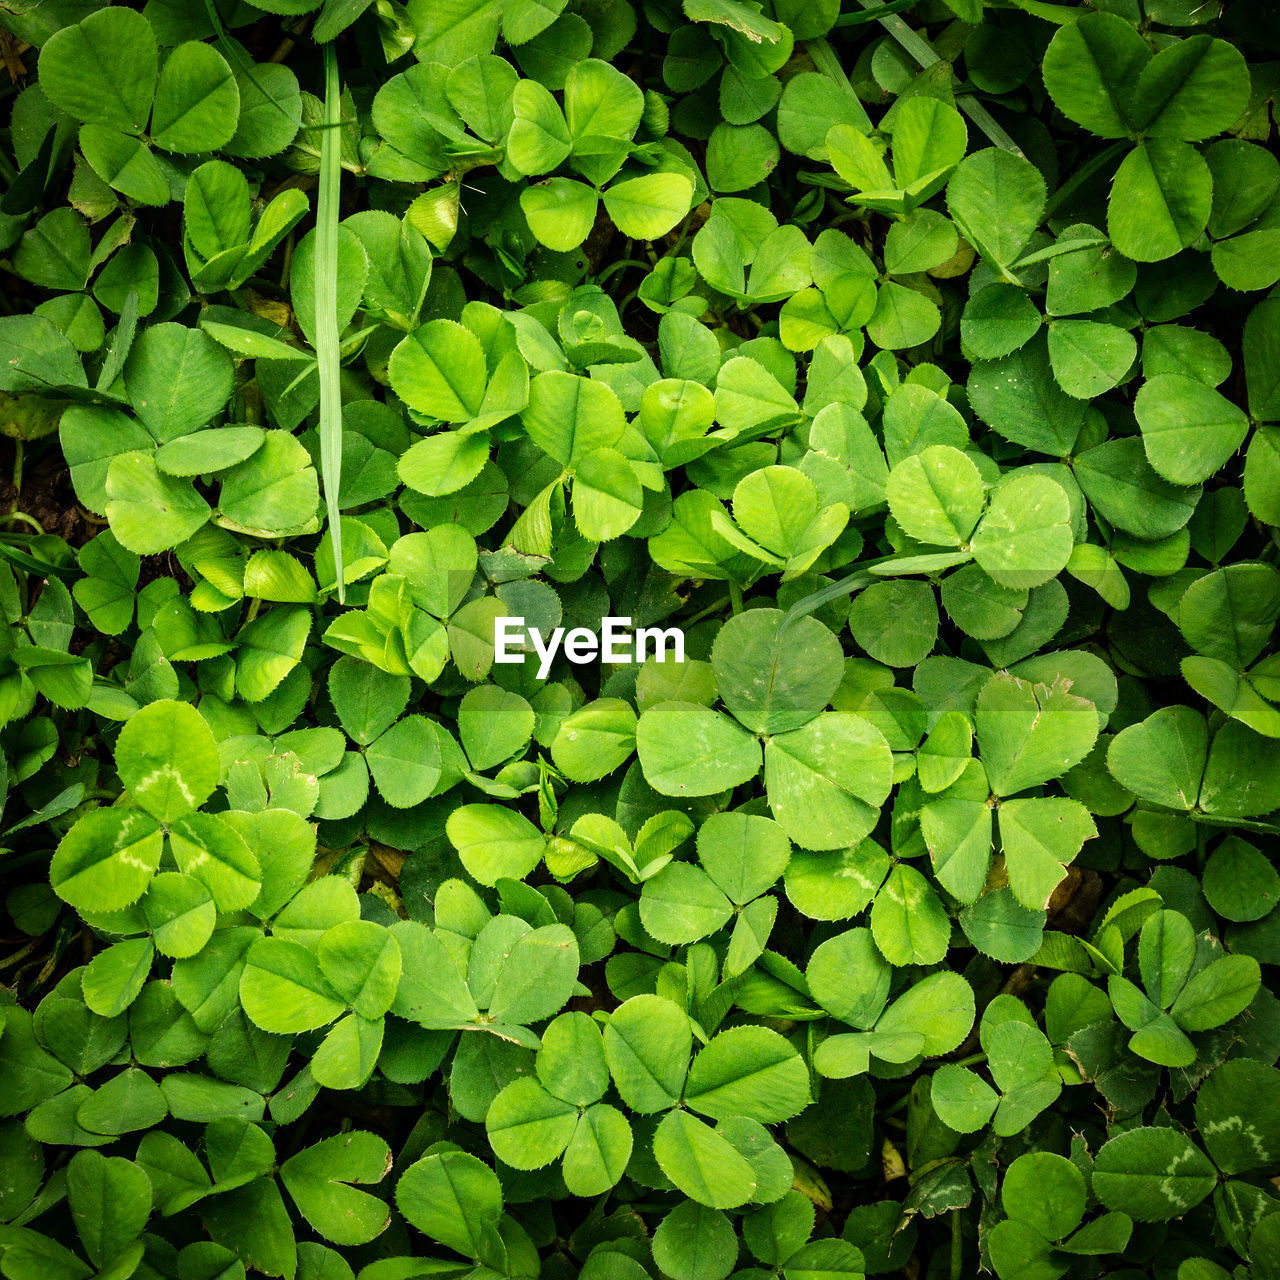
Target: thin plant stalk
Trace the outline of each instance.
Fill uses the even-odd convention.
[[[342,431],[340,338],[337,320],[338,232],[341,175],[340,146],[341,99],[336,55],[331,44],[324,46],[325,93],[324,98],[325,124],[321,140],[315,259],[316,352],[319,383],[319,428],[321,447],[321,472],[333,554],[339,603],[345,603],[345,593],[339,503],[341,476]]]
[[[827,39],[820,38],[808,41],[808,49],[816,68],[843,90],[849,101],[850,108],[857,121],[860,128],[868,134],[872,131],[873,125],[847,74]]]
[[[877,17],[885,29],[922,68],[927,68],[942,60],[927,38],[911,27],[893,10],[879,0],[857,0],[862,8]],[[956,105],[996,146],[1022,156],[1021,148],[999,124],[981,103],[970,97],[957,97]]]

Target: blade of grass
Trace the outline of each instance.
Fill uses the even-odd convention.
[[[1083,164],[1067,179],[1049,199],[1045,211],[1046,220],[1052,216],[1061,204],[1069,200],[1102,169],[1123,154],[1129,148],[1127,140],[1112,144]]]
[[[922,554],[902,553],[877,558],[863,562],[851,574],[812,593],[793,604],[784,616],[777,633],[782,634],[800,617],[808,614],[836,599],[853,594],[885,579],[897,576],[929,575],[972,559],[971,553],[958,551]]]
[[[859,5],[865,10],[878,17],[885,29],[922,68],[927,68],[942,60],[927,39],[911,27],[887,5],[878,0],[858,0]],[[1025,158],[1019,146],[980,103],[970,97],[958,97],[957,106],[987,137],[993,144]]]
[[[242,73],[258,91],[292,123],[300,129],[307,128],[306,122],[295,115],[255,76],[253,63],[247,59],[229,37],[213,0],[204,0],[206,12],[214,31],[215,39],[234,68]]]
[[[872,133],[873,125],[863,105],[829,42],[825,37],[808,41],[807,47],[816,68],[842,88],[851,102],[859,127],[868,134]]]
[[[345,603],[345,592],[339,507],[341,472],[342,431],[340,338],[337,319],[338,226],[341,176],[339,123],[342,112],[336,54],[331,43],[324,46],[325,95],[324,102],[326,128],[322,133],[317,211],[314,296],[316,307],[316,349],[320,391],[319,428],[321,447],[321,474],[328,515],[339,602]]]
[[[865,24],[876,20],[885,14],[902,12],[915,6],[920,0],[887,0],[881,7],[883,13],[878,13],[874,11],[867,11],[844,14],[836,20],[835,27],[839,29]]]

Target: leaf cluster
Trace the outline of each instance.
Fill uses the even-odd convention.
[[[862,1276],[1275,1278],[1279,1253],[1280,845],[1280,165],[1275,148],[1276,38],[1265,3],[912,0],[145,0],[11,0],[0,15],[13,86],[0,147],[0,407],[15,501],[0,521],[0,1274],[7,1280],[412,1280],[425,1275],[483,1280],[858,1280]],[[686,660],[497,662],[495,623],[594,631],[606,615],[684,633]]]

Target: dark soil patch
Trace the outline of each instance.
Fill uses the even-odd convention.
[[[75,549],[84,546],[106,521],[99,522],[80,506],[71,483],[68,469],[60,451],[55,447],[32,459],[32,448],[27,450],[20,492],[15,491],[13,480],[15,454],[13,441],[5,440],[0,448],[0,512],[20,511],[36,519],[45,531],[59,536]],[[18,522],[11,521],[7,527],[14,531],[21,531]]]

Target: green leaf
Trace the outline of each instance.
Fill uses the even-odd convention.
[[[378,1018],[391,1008],[401,976],[402,962],[398,944],[393,934],[371,921],[347,921],[336,925],[321,935],[317,947],[317,956],[321,971],[335,991],[361,1016],[368,1019]]]
[[[84,971],[81,984],[85,1003],[93,1012],[104,1018],[114,1018],[130,1007],[138,997],[150,973],[155,956],[154,947],[149,939],[137,938],[114,943],[99,953]]]
[[[595,1196],[603,1194],[618,1183],[624,1174],[632,1154],[634,1140],[630,1124],[621,1112],[606,1104],[598,1103],[591,1106],[579,1116],[564,1157],[563,1174],[567,1189],[575,1196]]]
[[[1126,156],[1114,178],[1108,207],[1107,228],[1113,244],[1121,253],[1137,262],[1154,262],[1169,258],[1191,244],[1207,226],[1212,200],[1212,179],[1206,162],[1189,143],[1155,140],[1138,145]]]
[[[712,1038],[693,1060],[685,1090],[685,1100],[692,1109],[719,1121],[741,1115],[765,1124],[778,1123],[800,1113],[809,1101],[808,1072],[801,1058],[782,1036],[764,1027],[741,1027],[728,1030]]]
[[[1003,437],[1026,448],[1060,457],[1072,453],[1084,423],[1084,405],[1064,392],[1053,377],[1046,338],[1035,336],[1008,357],[975,365],[968,382],[970,399],[977,414]],[[959,443],[967,444],[967,431]]]
[[[896,966],[936,964],[945,957],[950,936],[950,923],[939,899],[923,876],[912,867],[900,864],[893,868],[877,895],[870,916],[871,929],[878,948],[889,963]]]
[[[116,745],[116,767],[135,801],[160,821],[169,824],[203,804],[212,793],[220,775],[215,738],[202,716],[190,704],[161,700],[139,710],[123,728]]]
[[[268,437],[261,428],[247,427],[222,427],[203,430],[171,440],[156,451],[156,465],[165,474],[177,476],[192,477],[233,467],[255,453]]]
[[[549,91],[536,81],[522,79],[516,85],[512,98],[513,120],[507,142],[507,155],[518,172],[528,175],[544,174],[554,169],[567,158],[572,148],[572,140],[563,114]]]
[[[198,954],[212,935],[217,913],[213,898],[208,889],[194,876],[166,871],[155,878],[148,888],[143,908],[156,948],[163,954],[176,958],[185,958]]]
[[[529,402],[522,419],[531,439],[555,460],[567,466],[577,464],[594,450],[611,447],[621,440],[625,423],[620,403],[608,386],[595,380],[557,371],[550,371],[536,376],[530,383]]]
[[[1226,1023],[1247,1008],[1260,988],[1261,976],[1257,960],[1247,955],[1222,956],[1193,976],[1179,994],[1171,1009],[1174,1020],[1185,1030],[1192,1032],[1208,1030]]]
[[[752,1167],[721,1134],[687,1112],[673,1110],[660,1123],[654,1137],[654,1156],[659,1166],[676,1187],[696,1202],[712,1208],[730,1208],[747,1202],[755,1192],[757,1181]]]
[[[962,976],[954,972],[940,971],[926,976],[897,998],[876,1024],[876,1032],[897,1036],[913,1033],[921,1037],[923,1042],[919,1050],[926,1057],[939,1056],[950,1052],[962,1043],[973,1025],[975,1010],[973,990]]]
[[[1131,114],[1139,77],[1152,58],[1150,49],[1131,24],[1115,13],[1100,12],[1085,14],[1080,21],[1065,24],[1057,31],[1044,56],[1044,82],[1056,106],[1068,117],[1103,138],[1123,138],[1135,127]]]
[[[1237,1174],[1268,1166],[1280,1145],[1280,1074],[1274,1068],[1248,1057],[1225,1062],[1211,1073],[1197,1093],[1195,1103],[1196,1128],[1215,1164],[1226,1174]]]
[[[1227,566],[1193,582],[1183,595],[1178,608],[1178,620],[1185,639],[1197,652],[1226,663],[1238,671],[1247,667],[1261,654],[1271,635],[1276,619],[1280,617],[1280,575],[1270,565],[1242,563]]]
[[[152,555],[175,547],[193,535],[209,520],[211,513],[208,505],[189,482],[161,474],[151,456],[140,451],[129,451],[113,456],[106,471],[105,508],[113,531],[122,546],[138,555]]]
[[[439,319],[430,321],[402,340],[392,353],[389,372],[393,387],[406,404],[420,413],[449,422],[465,422],[479,413],[487,380],[484,354],[477,337],[455,321]]]
[[[325,979],[315,955],[303,945],[276,937],[261,938],[249,948],[239,983],[240,999],[249,1018],[263,1030],[279,1034],[312,1030],[327,1025],[344,1012],[344,1005]]]
[[[232,389],[233,365],[225,350],[205,332],[170,322],[147,327],[130,347],[124,368],[125,384],[134,412],[159,444],[187,434],[206,424],[224,405]]]
[[[532,823],[515,811],[496,804],[469,804],[454,810],[447,822],[448,837],[468,871],[480,884],[492,886],[501,878],[523,879],[541,861],[545,848],[545,839]]]
[[[579,956],[577,938],[566,925],[550,924],[526,933],[515,942],[498,975],[488,1009],[489,1016],[499,1022],[523,1024],[540,1021],[558,1012],[569,999],[577,979]]]
[[[52,887],[63,900],[82,910],[119,910],[137,901],[146,891],[159,865],[164,843],[161,829],[152,818],[136,809],[96,809],[81,817],[60,842],[49,867]]]
[[[1071,692],[1071,682],[1062,679],[1050,685],[1034,684],[1007,673],[997,673],[983,687],[976,704],[975,726],[979,748],[992,790],[997,796],[1010,796],[1055,778],[1083,760],[1092,748],[1099,730],[1095,705]]]
[[[1119,1134],[1101,1147],[1094,1161],[1093,1192],[1108,1209],[1125,1213],[1138,1222],[1164,1222],[1185,1214],[1212,1192],[1216,1181],[1214,1169],[1207,1158],[1189,1138],[1175,1129],[1138,1127]]]
[[[514,1168],[528,1170],[540,1169],[562,1155],[574,1133],[578,1113],[576,1107],[553,1096],[536,1080],[527,1077],[511,1081],[495,1098],[485,1117],[486,1132],[496,1155]]]
[[[599,698],[562,718],[551,745],[551,754],[556,766],[574,781],[585,782],[595,781],[614,771],[634,753],[637,719],[631,705],[621,699]]]
[[[756,775],[760,767],[760,747],[754,738],[729,718],[706,707],[688,702],[670,701],[645,710],[636,725],[636,746],[646,781],[660,794],[672,796],[708,796],[745,782]]]
[[[732,905],[706,872],[687,863],[670,862],[644,883],[639,903],[640,917],[646,931],[657,940],[672,945],[686,944],[708,936],[720,929],[732,916]]]
[[[948,211],[967,240],[996,267],[1007,267],[1015,261],[1029,242],[1044,213],[1047,191],[1044,178],[1030,162],[1009,151],[998,148],[989,148],[967,156],[952,174],[947,191]]]
[[[993,1088],[968,1068],[949,1063],[941,1066],[935,1071],[931,1079],[930,1101],[940,1120],[948,1127],[959,1133],[977,1132],[990,1121],[1000,1097]],[[997,1246],[995,1259],[998,1273],[1003,1274]]]
[[[371,774],[380,794],[387,803],[397,808],[408,808],[428,798],[439,783],[442,772],[442,756],[440,730],[424,716],[410,715],[400,719],[365,750],[365,756]]]
[[[1087,1191],[1084,1175],[1069,1159],[1049,1152],[1034,1152],[1017,1157],[1008,1168],[1001,1189],[1002,1205],[1010,1217],[1026,1224],[1051,1241],[1063,1239],[1079,1225],[1085,1212]]]
[[[891,968],[874,943],[871,931],[861,927],[843,932],[819,944],[810,959],[805,976],[810,992],[823,1008],[842,1021],[860,1029],[867,1029],[874,1025],[888,999]]]
[[[183,199],[184,227],[191,247],[207,261],[248,241],[251,231],[248,183],[239,169],[223,161],[211,160],[201,165],[190,175]]]
[[[456,1149],[446,1149],[424,1156],[403,1172],[396,1186],[396,1205],[407,1221],[430,1238],[472,1259],[492,1256],[493,1248],[498,1242],[497,1229],[503,1210],[502,1190],[495,1173],[474,1156]]]
[[[79,24],[61,26],[42,46],[39,65],[41,87],[51,103],[74,118],[137,134],[146,127],[157,82],[158,66],[157,42],[150,23],[138,12],[120,8],[108,8],[89,13]]]
[[[738,812],[721,812],[710,814],[697,831],[697,857],[714,882],[735,904],[742,905],[768,890],[786,870],[792,854],[791,843],[779,826],[767,818]]]
[[[588,1015],[581,1012],[568,1012],[558,1016],[545,1028],[536,1060],[536,1071],[544,1086],[558,1097],[579,1107],[587,1106],[602,1097],[610,1081],[600,1026]]]
[[[999,809],[998,825],[1010,886],[1019,903],[1033,911],[1046,910],[1054,891],[1066,876],[1066,868],[1074,859],[1086,841],[1097,835],[1097,828],[1084,806],[1075,800],[1056,797],[1043,797],[1038,799],[1006,801]]]
[[[1225,41],[1198,34],[1163,49],[1143,67],[1134,88],[1132,116],[1147,136],[1194,141],[1214,136],[1232,126],[1246,111],[1250,90],[1249,70],[1241,53]]]
[[[299,664],[309,633],[311,619],[307,609],[278,607],[260,615],[246,624],[237,637],[236,690],[245,701],[255,703],[264,701]]]
[[[258,859],[235,829],[213,814],[194,814],[178,820],[170,829],[170,847],[180,868],[202,882],[210,892],[219,911],[234,911],[248,907],[256,900],[261,888],[261,869]]]
[[[459,732],[463,747],[473,767],[479,770],[493,768],[523,751],[531,736],[535,725],[535,712],[524,698],[491,685],[483,685],[469,691],[463,698],[458,715]]]
[[[693,184],[681,173],[655,173],[614,182],[603,194],[605,209],[620,232],[633,239],[656,240],[670,231],[688,213],[693,194]]]
[[[623,1102],[637,1114],[649,1114],[669,1108],[679,1101],[689,1068],[692,1046],[692,1031],[688,1017],[680,1007],[661,996],[644,994],[625,1000],[611,1015],[604,1030],[604,1052],[611,1076]]]
[[[431,930],[414,922],[400,922],[392,928],[401,952],[404,979],[398,986],[391,1010],[399,1016],[429,1028],[447,1028],[473,1020],[479,1011],[455,962],[444,945]]]
[[[1163,374],[1146,381],[1138,392],[1134,405],[1148,459],[1159,476],[1178,485],[1198,484],[1218,471],[1243,442],[1248,431],[1248,420],[1243,412],[1215,390],[1184,374]]]
[[[1157,540],[1171,536],[1187,524],[1200,497],[1200,488],[1187,488],[1169,483],[1158,475],[1147,460],[1142,440],[1133,437],[1111,440],[1082,452],[1074,461],[1074,474],[1092,509],[1118,528],[1143,540]]]
[[[933,649],[938,637],[938,610],[932,587],[928,583],[904,579],[874,583],[859,593],[852,602],[849,614],[849,628],[859,646],[874,659],[889,666],[904,667],[913,666],[922,661]]]
[[[595,221],[598,203],[595,191],[584,183],[565,178],[551,178],[523,190],[520,197],[520,206],[536,239],[550,249],[560,252],[570,251],[585,241]]]
[[[778,733],[800,727],[828,706],[843,675],[844,665],[839,643],[827,628],[811,616],[798,618],[784,629],[784,612],[773,609],[753,609],[731,618],[720,630],[712,647],[711,662],[718,689],[726,707],[742,725],[755,732]]]
[[[742,192],[764,180],[778,163],[780,153],[777,141],[769,131],[759,124],[734,125],[722,122],[715,126],[707,145],[707,180],[713,190],[720,192]]]
[[[631,463],[619,452],[610,448],[592,449],[577,461],[573,494],[573,507],[575,522],[580,533],[592,542],[605,542],[621,536],[634,525],[642,513],[644,501],[641,483]]]
[[[315,527],[319,495],[318,477],[303,446],[293,437],[282,431],[267,432],[260,446],[245,460],[232,467],[224,477],[219,502],[218,522],[226,527],[260,537],[278,537],[301,532],[309,532]]]
[[[228,62],[211,46],[195,40],[180,45],[171,52],[160,71],[151,123],[151,133],[156,145],[167,151],[184,154],[213,150],[229,141],[236,131],[240,106],[239,89]]]
[[[1136,339],[1119,326],[1084,320],[1056,320],[1048,326],[1048,346],[1051,365],[1059,385],[1071,396],[1082,399],[1095,397],[1117,385],[1133,366],[1138,351]]]
[[[1188,707],[1163,707],[1139,723],[1127,726],[1111,741],[1107,756],[1108,769],[1120,784],[1144,799],[1173,809],[1190,810],[1196,806],[1208,753],[1208,731],[1203,717]]]
[[[280,1168],[280,1177],[302,1216],[322,1235],[337,1245],[352,1246],[367,1243],[381,1233],[390,1222],[390,1211],[385,1201],[356,1187],[381,1182],[392,1168],[392,1153],[384,1140],[369,1132],[355,1131],[324,1139],[290,1157]]]
[[[945,790],[958,780],[970,760],[973,740],[973,730],[967,718],[960,711],[944,712],[917,751],[917,774],[924,790],[933,793]]]
[[[922,542],[943,546],[959,546],[968,541],[985,504],[985,486],[977,467],[963,452],[945,445],[934,445],[906,458],[890,472],[886,490],[891,513],[908,535]]]
[[[141,1233],[151,1213],[152,1203],[151,1188],[146,1173],[132,1162],[122,1157],[106,1157],[95,1151],[81,1151],[74,1156],[67,1167],[67,1197],[77,1232],[89,1258],[100,1267],[114,1261]]]
[[[840,712],[823,713],[803,727],[771,738],[765,748],[765,779],[770,808],[787,835],[800,846],[810,849],[832,849],[854,845],[872,830],[891,787],[892,755],[882,733],[861,716]]]
[[[166,204],[170,198],[170,189],[162,166],[143,141],[120,130],[99,124],[89,123],[81,127],[79,138],[82,153],[95,172],[111,187],[140,204],[158,206]]]
[[[1019,287],[1010,284],[997,283],[984,286],[974,294],[966,305],[961,320],[961,338],[966,353],[978,360],[995,360],[1009,355],[1027,343],[1038,331],[1042,323],[1042,318],[1034,303]]]
[[[1001,1093],[991,1131],[1003,1139],[1022,1131],[1047,1107],[1052,1105],[1062,1091],[1062,1085],[1053,1066],[1053,1049],[1040,1031],[1016,1019],[1011,1019],[994,1027],[985,1038],[988,1067]]]
[[[1073,545],[1069,500],[1061,485],[1045,475],[1021,471],[1006,477],[992,492],[990,504],[972,539],[973,552],[979,566],[999,585],[1014,588],[1032,588],[1050,580],[1067,564]]]
[[[1202,886],[1206,899],[1217,914],[1230,921],[1249,921],[1262,918],[1272,910],[1280,897],[1280,874],[1257,848],[1237,836],[1228,836],[1211,854],[1204,868]]]

